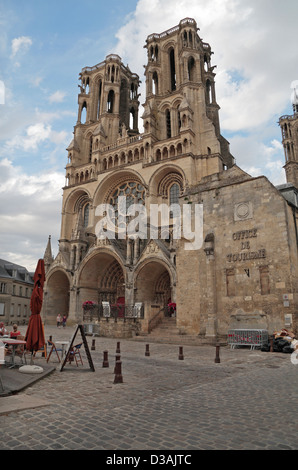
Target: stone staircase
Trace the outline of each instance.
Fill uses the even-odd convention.
[[[152,330],[151,333],[133,337],[133,340],[143,342],[151,342],[172,344],[183,345],[196,345],[213,344],[212,340],[196,335],[185,334],[181,334],[180,330],[176,325],[176,318],[172,317],[164,317],[161,323]]]

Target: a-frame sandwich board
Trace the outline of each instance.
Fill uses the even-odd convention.
[[[78,324],[76,329],[70,342],[65,357],[61,363],[60,370],[61,371],[62,371],[68,359],[70,351],[72,350],[73,344],[77,334],[79,330],[80,331],[85,350],[88,360],[90,368],[94,373],[95,370],[94,365],[92,359],[87,341],[83,326],[82,324]]]

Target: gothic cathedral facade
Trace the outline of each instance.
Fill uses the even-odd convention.
[[[200,39],[196,21],[187,17],[176,26],[160,34],[152,34],[146,39],[147,61],[145,68],[146,93],[142,116],[143,132],[139,133],[139,76],[124,65],[118,55],[112,54],[96,66],[83,68],[80,74],[80,92],[78,96],[78,117],[72,141],[67,150],[66,185],[63,189],[62,221],[58,256],[53,260],[50,244],[45,252],[46,279],[43,320],[54,323],[57,313],[68,315],[69,323],[82,322],[84,301],[98,305],[99,334],[125,336],[149,332],[158,317],[160,322],[168,306],[173,305],[177,326],[182,333],[214,338],[226,335],[228,328],[236,325],[262,327],[271,330],[283,326],[287,313],[294,329],[297,315],[297,204],[292,204],[265,177],[253,178],[239,168],[230,152],[228,141],[221,135],[219,113],[215,90],[215,66],[211,65],[212,47]],[[150,237],[150,220],[146,220],[147,236],[98,237],[97,227],[101,218],[97,208],[110,206],[113,210],[114,221],[119,222],[119,199],[125,197],[127,211],[132,204],[142,205],[148,217],[152,208],[164,204],[191,208],[190,214],[199,206],[203,208],[202,244],[194,250],[185,250],[186,238],[174,236],[177,220],[173,212],[169,212],[168,229],[163,237],[163,223],[156,224],[157,237]],[[119,312],[130,312],[126,319],[125,313],[114,321],[100,321],[101,305],[117,306]],[[272,220],[276,215],[279,221],[273,237]],[[289,307],[285,310],[283,299],[289,295]],[[292,190],[297,196],[297,178]],[[133,309],[137,304],[143,308],[137,312]]]

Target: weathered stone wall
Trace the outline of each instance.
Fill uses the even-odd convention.
[[[127,318],[125,322],[123,318],[118,318],[116,322],[112,319],[104,319],[100,320],[96,326],[99,336],[105,337],[126,338],[130,338],[140,334],[142,328],[141,321],[137,320],[128,319]]]
[[[215,183],[210,182],[209,189],[198,186],[198,191],[189,198],[192,203],[203,203],[204,211],[204,239],[209,232],[214,234],[214,255],[207,254],[204,250],[204,246],[196,252],[185,252],[181,242],[177,258],[177,303],[179,307],[177,314],[178,326],[190,332],[206,335],[210,329],[210,321],[213,326],[214,334],[225,335],[229,328],[265,328],[271,332],[285,326],[285,314],[292,314],[293,318],[292,328],[297,328],[294,323],[297,310],[297,249],[295,245],[295,235],[293,217],[285,200],[265,177],[250,178],[234,183],[222,179]]]

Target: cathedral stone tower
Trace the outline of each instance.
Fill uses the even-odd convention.
[[[281,117],[279,121],[282,133],[282,141],[284,149],[285,155],[285,166],[286,178],[288,183],[292,183],[298,189],[298,81],[294,81],[292,85],[293,92],[291,98],[293,109],[293,115],[286,115]]]
[[[215,66],[211,66],[211,57],[212,53],[210,45],[202,41],[197,33],[198,29],[195,20],[187,18],[177,26],[161,34],[153,34],[148,37],[146,43],[148,62],[145,68],[146,84],[146,94],[145,111],[143,115],[145,132],[144,137],[150,138],[151,146],[157,141],[181,140],[184,146],[188,142],[190,152],[202,163],[206,156],[212,155],[215,164],[218,168],[229,167],[233,164],[233,158],[229,152],[228,142],[221,136],[218,113],[219,107],[216,101],[215,84]]]
[[[151,34],[146,41],[148,61],[145,67],[146,93],[143,116],[144,132],[139,134],[138,125],[139,101],[138,89],[140,82],[139,77],[123,64],[120,57],[114,54],[108,55],[104,61],[92,67],[84,67],[79,75],[78,116],[72,141],[68,147],[68,162],[66,166],[66,185],[64,189],[59,253],[47,272],[47,295],[44,309],[46,318],[54,319],[58,309],[60,313],[69,315],[69,320],[76,321],[82,317],[82,304],[88,299],[100,305],[104,302],[148,305],[147,316],[149,320],[158,307],[161,312],[169,301],[175,302],[177,281],[176,276],[176,257],[177,241],[173,240],[174,213],[170,213],[169,234],[157,240],[142,239],[138,237],[110,240],[100,240],[95,232],[98,220],[96,208],[107,203],[113,206],[117,220],[117,201],[120,196],[126,196],[127,209],[132,203],[142,204],[149,212],[150,204],[173,204],[179,202],[186,190],[205,178],[223,172],[234,165],[234,160],[229,151],[229,143],[221,136],[215,89],[215,67],[211,65],[212,48],[200,38],[195,20],[187,17],[176,26],[160,34]],[[158,226],[159,233],[164,229]]]

